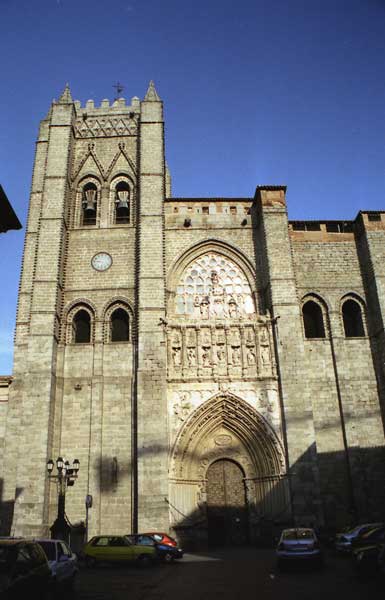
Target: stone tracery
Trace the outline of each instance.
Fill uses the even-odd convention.
[[[185,315],[195,319],[224,318],[235,319],[245,317],[249,317],[255,313],[255,307],[249,282],[244,274],[234,262],[228,258],[215,252],[209,252],[195,259],[184,271],[178,283],[175,304],[175,314],[180,315]]]

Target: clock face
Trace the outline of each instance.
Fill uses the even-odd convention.
[[[112,258],[108,253],[102,252],[97,254],[92,258],[91,263],[92,266],[95,270],[100,271],[104,271],[108,269],[111,265],[112,263]]]

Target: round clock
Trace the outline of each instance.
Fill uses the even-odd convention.
[[[112,258],[108,253],[102,252],[93,256],[92,261],[91,259],[91,264],[94,269],[98,271],[104,271],[108,269],[111,265],[112,263]]]

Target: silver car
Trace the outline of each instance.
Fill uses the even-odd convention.
[[[78,564],[77,557],[64,541],[55,539],[35,539],[43,549],[48,561],[51,571],[54,583],[59,588],[66,587],[72,590],[78,571]]]
[[[276,551],[277,563],[280,568],[290,561],[301,561],[299,560],[311,561],[320,566],[322,565],[323,557],[318,539],[314,530],[310,528],[290,528],[282,531]]]
[[[338,552],[345,553],[350,553],[352,549],[352,542],[359,536],[371,530],[384,524],[382,523],[366,523],[364,524],[358,525],[342,533],[337,533],[335,540],[335,548]]]

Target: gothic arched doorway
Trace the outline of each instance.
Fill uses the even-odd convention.
[[[244,474],[241,468],[236,462],[226,459],[220,459],[211,464],[207,471],[207,507],[208,529],[208,541],[211,546],[224,545],[242,545],[248,541],[247,531],[248,527],[246,492],[244,481]]]
[[[256,541],[258,535],[258,525],[260,518],[274,519],[276,515],[283,515],[288,505],[287,483],[284,471],[285,466],[283,446],[270,424],[248,403],[230,393],[221,392],[194,410],[178,433],[171,456],[169,497],[170,511],[170,524],[184,547],[197,547],[207,543],[219,545],[227,543],[239,544]]]

